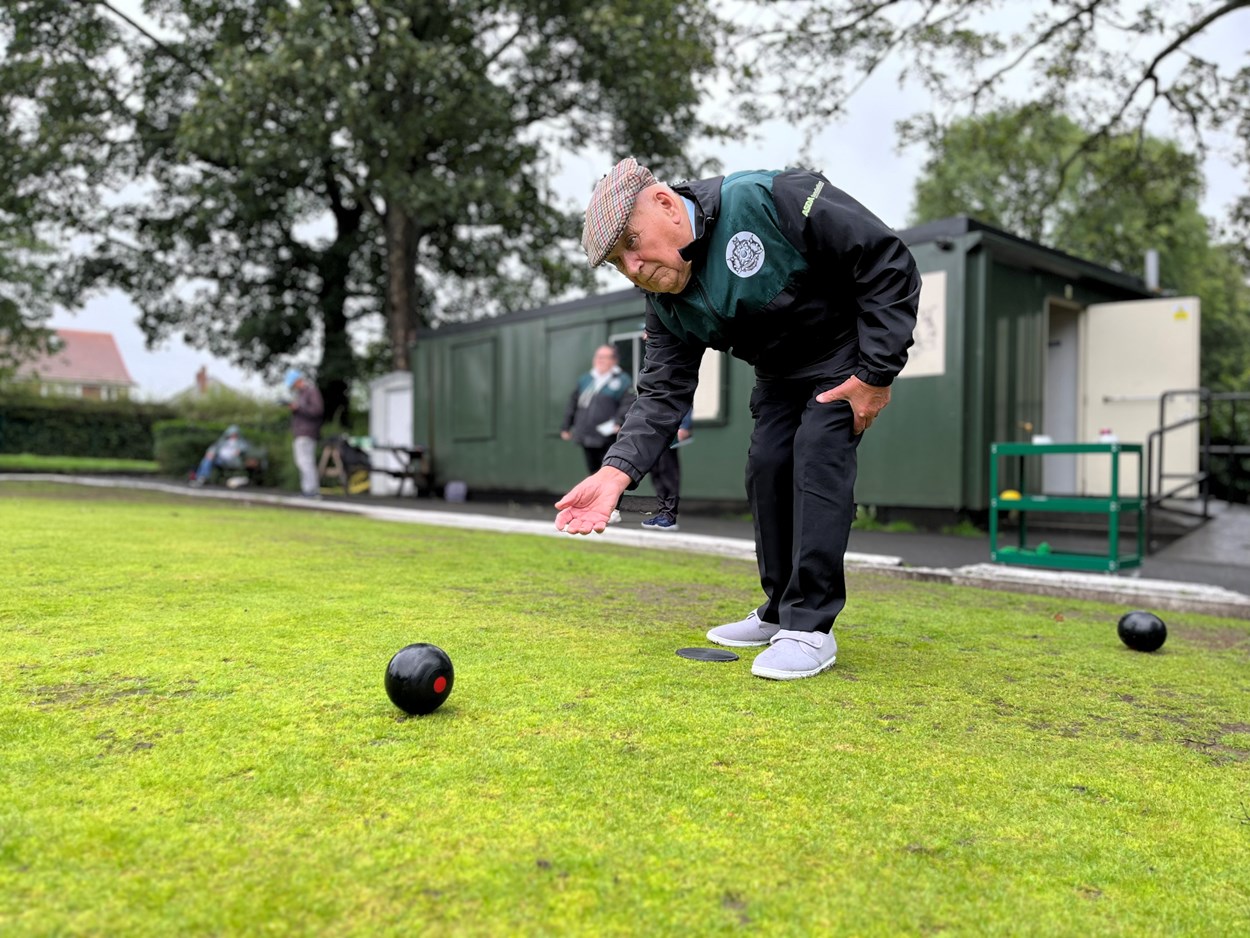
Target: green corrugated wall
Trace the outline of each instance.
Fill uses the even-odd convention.
[[[860,504],[949,509],[985,510],[988,445],[995,440],[1028,440],[1025,423],[1039,424],[1042,405],[1046,300],[1065,296],[1080,304],[1127,298],[1123,283],[1100,282],[1091,265],[982,230],[951,239],[911,245],[921,273],[946,272],[945,373],[897,380],[889,408],[861,444],[856,497]],[[437,486],[451,479],[464,480],[471,489],[560,494],[582,478],[585,470],[580,448],[559,439],[559,423],[576,378],[589,367],[594,349],[614,334],[641,329],[645,303],[640,291],[624,290],[499,319],[423,332],[413,354],[415,439],[431,447]],[[696,443],[682,450],[683,498],[745,502],[743,476],[751,426],[748,401],[754,377],[750,366],[725,356],[722,420],[695,424]]]

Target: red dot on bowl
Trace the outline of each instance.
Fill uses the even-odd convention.
[[[435,693],[439,694],[443,693],[447,685],[446,677],[440,676],[435,679],[433,685],[433,689]]]

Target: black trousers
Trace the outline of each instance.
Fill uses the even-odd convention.
[[[588,474],[592,475],[598,472],[609,449],[615,441],[616,437],[612,437],[602,447],[597,447],[583,446],[584,453]]]
[[[665,448],[650,471],[651,479],[657,495],[658,503],[657,515],[666,515],[675,520],[678,512],[680,485],[680,465],[677,449]]]
[[[846,402],[816,403],[815,395],[838,385],[843,378],[758,379],[750,401],[755,422],[747,463],[747,490],[755,525],[756,544],[761,583],[768,600],[758,611],[760,618],[788,630],[829,632],[846,602],[844,559],[855,509],[853,496],[860,436],[854,435],[852,409]]]

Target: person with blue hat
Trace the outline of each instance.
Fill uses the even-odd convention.
[[[295,395],[288,404],[292,413],[291,430],[293,441],[293,458],[299,473],[301,494],[307,497],[320,498],[320,481],[316,458],[316,448],[323,420],[324,408],[323,398],[315,384],[298,369],[292,368],[285,373],[284,382],[286,388]]]

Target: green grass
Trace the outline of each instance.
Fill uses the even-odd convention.
[[[1169,613],[1169,643],[1154,656],[1126,651],[1115,638],[1116,607],[855,575],[839,628],[839,664],[818,679],[781,684],[750,677],[751,649],[733,664],[696,664],[672,654],[759,599],[752,563],[612,547],[609,538],[563,540],[438,529],[167,496],[0,482],[0,793],[0,934],[21,935],[511,935],[827,934],[1234,935],[1250,929],[1250,623]],[[410,641],[434,641],[454,657],[457,681],[447,705],[428,718],[404,718],[386,699],[381,682],[388,656]]]
[[[160,470],[156,461],[146,460],[61,456],[51,456],[23,453],[19,454],[0,454],[0,472],[106,473],[153,474]]]
[[[856,530],[895,533],[913,533],[917,531],[916,524],[903,520],[898,520],[887,522],[880,520],[875,506],[862,506],[857,506],[856,515],[852,523],[852,528]]]
[[[982,538],[986,537],[986,532],[967,519],[960,519],[956,524],[943,526],[941,529],[941,534],[970,538]]]

